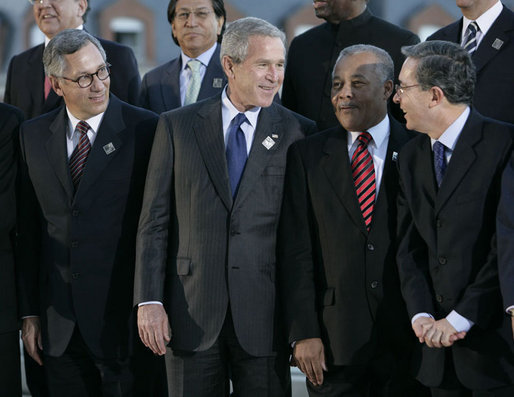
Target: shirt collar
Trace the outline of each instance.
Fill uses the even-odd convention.
[[[195,58],[191,58],[184,53],[185,52],[181,51],[181,56],[182,64],[181,71],[182,71],[186,68],[187,64],[191,59],[195,59],[199,61],[200,61],[206,68],[209,63],[216,49],[217,43],[214,43],[214,45],[206,51],[197,57]]]
[[[440,137],[436,140],[431,138],[431,142],[432,148],[436,141],[438,141],[444,145],[444,146],[452,151],[454,150],[457,141],[460,135],[470,113],[470,108],[468,105],[465,110],[461,114],[443,133]]]
[[[70,127],[67,132],[68,139],[72,139],[74,133],[77,125],[81,121],[74,116],[72,114],[66,106],[66,110],[70,124]],[[99,114],[88,119],[83,121],[88,123],[91,128],[93,134],[96,134],[103,118],[104,112]]]
[[[385,142],[389,135],[390,131],[390,124],[388,115],[386,114],[383,120],[376,125],[366,130],[372,136],[373,140],[370,144],[378,148]],[[350,132],[351,138],[351,144],[353,144],[361,132],[356,132],[352,131]]]
[[[45,47],[46,47],[50,40],[51,39],[46,36],[44,36],[45,39],[44,43]],[[80,25],[75,29],[82,30],[84,29],[83,24],[81,25]]]
[[[484,36],[501,13],[503,11],[503,7],[502,2],[498,0],[495,4],[486,11],[475,20],[481,32]],[[462,38],[463,40],[466,33],[468,25],[474,21],[463,16],[463,21]]]
[[[226,86],[222,93],[222,110],[223,120],[227,122],[227,126],[238,113],[242,113],[232,104],[226,92],[227,88]],[[255,129],[257,125],[257,121],[261,108],[262,107],[254,107],[245,112],[244,113],[247,119],[251,126]]]

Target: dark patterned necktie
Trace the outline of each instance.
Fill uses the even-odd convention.
[[[477,44],[476,37],[477,33],[479,30],[478,24],[474,21],[468,25],[468,26],[466,30],[467,35],[463,44],[462,47],[467,50],[469,54],[472,54],[477,48]]]
[[[374,165],[372,157],[368,150],[368,145],[372,139],[371,135],[367,132],[363,132],[357,137],[358,145],[352,157],[351,163],[352,175],[360,208],[368,231],[370,231],[376,195],[376,186]]]
[[[439,188],[440,184],[441,185],[447,166],[446,158],[445,153],[445,145],[437,141],[433,144],[434,163],[434,167],[436,179]]]
[[[239,113],[233,120],[230,128],[229,128],[226,152],[227,163],[232,196],[235,197],[246,162],[247,158],[247,151],[245,135],[241,128],[241,126],[247,119],[244,113]]]
[[[89,154],[91,149],[91,145],[88,137],[86,132],[91,128],[85,121],[81,121],[76,125],[76,130],[80,135],[79,142],[75,148],[69,160],[69,164],[70,172],[72,180],[75,190],[77,189],[79,183]]]

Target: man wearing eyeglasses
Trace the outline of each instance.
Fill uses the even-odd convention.
[[[110,73],[104,50],[96,39],[84,31],[72,29],[59,33],[47,45],[43,57],[46,72],[56,93],[63,98],[65,106],[23,124],[20,134],[21,155],[20,178],[20,207],[18,252],[20,313],[23,319],[22,336],[27,351],[45,370],[50,396],[75,396],[108,397],[133,395],[133,375],[131,367],[131,321],[135,238],[148,160],[158,117],[154,113],[126,104],[113,95],[109,95]],[[148,389],[145,396],[152,394]]]
[[[226,78],[220,63],[220,44],[225,25],[226,15],[223,0],[170,0],[168,7],[168,20],[171,25],[173,41],[181,47],[181,55],[173,60],[150,71],[144,76],[141,88],[140,105],[159,114],[163,112],[207,98],[221,92],[226,83]]]
[[[8,69],[4,101],[21,109],[29,119],[50,111],[63,104],[61,97],[55,93],[51,86],[49,79],[45,77],[42,59],[45,46],[51,38],[64,29],[83,29],[89,7],[88,0],[29,0],[33,5],[34,18],[39,28],[45,34],[45,43],[36,46],[12,58]],[[123,45],[103,39],[98,39],[105,50],[111,63],[116,71],[113,75],[111,80],[111,91],[122,100],[137,105],[140,85],[140,78],[136,60],[131,49]]]

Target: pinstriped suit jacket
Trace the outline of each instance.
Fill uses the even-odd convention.
[[[146,301],[159,300],[163,302],[169,317],[172,333],[171,347],[178,350],[199,351],[207,349],[216,341],[229,307],[231,311],[236,334],[241,345],[249,354],[256,356],[270,355],[274,350],[273,344],[276,325],[275,256],[276,232],[281,203],[287,148],[295,141],[314,130],[314,123],[276,104],[261,110],[252,147],[235,201],[231,197],[222,131],[221,95],[186,107],[162,114],[157,129],[148,172],[143,207],[139,226],[136,251],[135,304]],[[268,150],[263,146],[262,141],[273,134],[275,145]]]

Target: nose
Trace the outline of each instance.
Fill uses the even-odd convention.
[[[100,80],[97,75],[94,75],[93,77],[93,81],[90,87],[92,91],[93,91],[97,92],[102,90],[104,86],[104,81]],[[106,78],[109,79],[109,78],[110,77]]]
[[[274,82],[278,81],[279,77],[279,73],[281,73],[275,65],[270,65],[268,69],[267,76],[268,80]]]
[[[198,19],[195,13],[194,12],[190,12],[186,21],[186,24],[189,26],[195,26],[197,23],[197,19]]]
[[[395,91],[394,95],[393,96],[393,102],[397,104],[400,104],[400,96],[398,92],[399,91]]]

